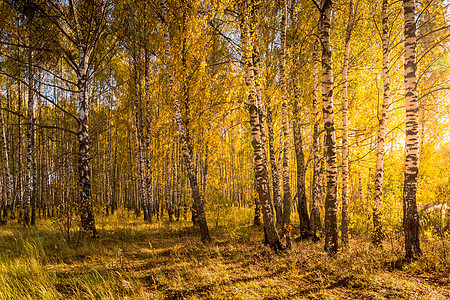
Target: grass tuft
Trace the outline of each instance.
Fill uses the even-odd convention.
[[[407,264],[402,261],[402,245],[393,239],[386,241],[382,248],[373,247],[368,237],[361,236],[352,238],[349,247],[340,251],[332,258],[323,251],[323,244],[309,241],[294,243],[292,249],[275,253],[263,244],[263,229],[252,226],[251,212],[228,208],[221,219],[212,214],[218,225],[210,227],[213,240],[208,246],[200,242],[198,229],[191,226],[189,221],[146,223],[125,211],[120,211],[114,216],[103,217],[98,223],[100,239],[83,239],[74,233],[69,239],[49,221],[41,221],[35,228],[27,229],[15,224],[0,228],[0,299],[305,299],[357,299],[366,298],[381,299],[385,298],[406,299],[412,298],[429,299],[450,299],[450,262],[447,254],[449,241],[430,236],[422,243],[423,256],[417,260]],[[293,235],[297,234],[295,219]]]

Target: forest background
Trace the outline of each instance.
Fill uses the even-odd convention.
[[[117,262],[120,251],[131,253],[168,248],[170,257],[179,255],[188,262],[191,254],[211,256],[214,249],[224,258],[224,251],[235,248],[235,256],[251,262],[245,251],[263,253],[260,268],[265,270],[272,260],[286,265],[288,259],[259,247],[264,241],[274,250],[293,251],[299,258],[290,271],[306,268],[300,262],[305,249],[315,249],[317,265],[334,270],[313,290],[302,291],[299,295],[322,295],[320,289],[332,280],[348,288],[347,297],[356,296],[349,291],[368,287],[355,270],[343,279],[337,270],[351,257],[371,266],[370,274],[377,273],[378,267],[433,275],[442,285],[423,288],[448,295],[448,270],[448,252],[450,224],[450,105],[449,1],[321,1],[121,1],[99,0],[59,1],[0,1],[0,55],[1,197],[1,247],[5,249],[2,297],[22,290],[36,298],[40,292],[24,285],[26,276],[12,267],[17,261],[30,267],[30,256],[37,264],[27,276],[40,272],[47,273],[49,298],[63,295],[86,296],[98,280],[112,285],[111,299],[122,293],[141,296],[156,289],[155,297],[188,297],[201,291],[190,288],[190,279],[186,273],[177,286],[168,275],[143,275],[151,287],[145,289],[132,274],[139,273],[121,265],[120,276],[94,271],[84,284],[78,276],[65,274],[64,284],[60,283],[61,261],[75,261],[74,257],[103,245],[103,255]],[[361,254],[361,246],[384,258],[385,263],[373,268],[373,257]],[[205,296],[219,295],[220,283]],[[246,250],[236,250],[235,241],[246,244]],[[78,260],[90,266],[99,262],[82,258]],[[323,240],[326,252],[337,261],[322,255]],[[194,243],[196,235],[207,245]],[[409,297],[402,291],[394,295]],[[137,246],[129,249],[123,243]]]

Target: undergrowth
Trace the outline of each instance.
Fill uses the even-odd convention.
[[[149,225],[126,211],[119,211],[113,216],[98,218],[99,239],[87,239],[80,236],[74,230],[70,237],[56,227],[54,222],[41,220],[36,227],[26,229],[15,223],[0,227],[0,299],[305,299],[362,299],[450,299],[450,260],[447,252],[450,247],[450,238],[424,233],[422,237],[422,257],[410,263],[402,262],[403,249],[400,235],[388,237],[381,249],[373,247],[368,236],[352,237],[349,247],[330,257],[323,251],[323,242],[314,243],[310,241],[295,242],[292,249],[276,253],[263,245],[263,228],[251,226],[252,214],[250,210],[226,208],[220,220],[212,211],[210,229],[213,241],[210,245],[200,243],[198,231],[186,220],[170,222],[159,221]],[[294,226],[294,239],[297,233]]]

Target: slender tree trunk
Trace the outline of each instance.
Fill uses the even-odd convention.
[[[403,0],[404,12],[404,18],[405,26],[404,30],[405,42],[405,56],[404,60],[405,82],[406,114],[406,152],[405,171],[403,196],[404,218],[404,224],[406,259],[412,259],[421,255],[419,236],[419,219],[417,211],[416,199],[417,181],[419,161],[418,109],[417,83],[416,74],[417,67],[416,56],[416,33],[415,0]]]
[[[195,170],[193,166],[190,140],[186,137],[186,129],[182,117],[178,98],[174,94],[174,82],[175,80],[172,73],[170,61],[170,52],[171,50],[168,23],[166,19],[166,0],[160,0],[161,8],[161,12],[164,28],[164,36],[165,52],[168,68],[168,74],[170,89],[171,99],[174,105],[174,112],[183,153],[186,168],[192,192],[192,197],[194,201],[194,209],[198,216],[198,222],[200,227],[202,242],[210,242],[211,238],[210,238],[204,209],[205,205],[205,200],[201,196],[197,182],[197,178]]]
[[[146,168],[147,167],[146,160],[145,148],[143,118],[143,111],[141,85],[141,78],[137,65],[139,61],[134,61],[134,73],[133,77],[134,81],[133,85],[134,85],[135,96],[137,99],[135,109],[135,123],[137,143],[138,160],[139,180],[140,200],[140,205],[142,208],[144,216],[144,222],[149,222],[148,208],[148,203],[147,199],[148,193],[148,189],[146,177],[147,173]]]
[[[318,100],[317,98],[319,85],[318,84],[319,80],[318,75],[318,62],[317,57],[318,47],[318,43],[316,42],[313,47],[312,66],[313,78],[313,90],[312,94],[313,102],[314,127],[313,138],[313,163],[314,167],[313,172],[312,195],[311,215],[310,219],[313,232],[314,235],[313,238],[316,242],[319,238],[318,231],[322,231],[322,225],[320,215],[320,211],[319,204],[322,199],[321,174],[321,160],[319,157],[319,123]]]
[[[207,180],[208,168],[208,164],[209,148],[207,144],[205,147],[205,152],[204,165],[203,172],[202,177],[203,175],[202,184],[203,184],[202,189],[204,197],[206,196],[207,188]]]
[[[119,177],[118,170],[117,156],[118,148],[118,138],[119,116],[117,110],[116,111],[115,138],[114,146],[113,171],[112,195],[112,199],[110,209],[111,214],[114,215],[115,210],[120,201],[121,194],[121,181]]]
[[[7,128],[4,117],[1,99],[0,102],[0,118],[2,133],[1,139],[3,154],[4,166],[5,172],[4,183],[5,197],[3,205],[2,219],[2,223],[5,225],[8,219],[9,210],[11,210],[12,202],[12,181],[10,161],[10,157],[9,146],[7,138]]]
[[[353,6],[354,8],[353,0],[350,0],[349,7],[349,14],[344,47],[344,59],[342,75],[343,84],[342,97],[343,101],[342,106],[343,138],[342,143],[342,213],[341,236],[341,242],[343,247],[347,246],[349,241],[348,232],[349,221],[348,212],[348,187],[349,165],[348,122],[348,80],[347,80],[350,49],[351,34],[353,29]]]
[[[337,215],[337,175],[336,152],[336,144],[334,118],[333,103],[333,74],[331,50],[330,37],[331,15],[332,9],[332,0],[324,0],[321,13],[321,23],[322,58],[323,80],[322,94],[323,102],[323,113],[325,133],[325,147],[327,167],[327,190],[325,206],[325,249],[330,255],[338,251],[338,238]]]
[[[33,63],[33,51],[29,48],[28,55],[28,67],[29,77],[27,117],[26,147],[26,171],[25,175],[24,198],[24,203],[22,220],[24,225],[26,226],[30,225],[30,220],[31,198],[32,189],[35,181],[32,177],[33,175],[33,156],[34,136],[33,132],[34,110],[34,105],[33,80],[34,74],[32,65]]]
[[[170,161],[169,152],[167,155],[166,165],[164,175],[165,188],[166,208],[168,215],[169,221],[173,220],[172,202],[171,193],[171,178],[169,168]],[[161,218],[163,215],[164,205],[162,205],[161,212]]]
[[[388,15],[388,0],[383,0],[382,9],[382,32],[383,54],[383,83],[384,89],[382,109],[382,113],[379,122],[377,144],[377,158],[376,165],[375,188],[374,186],[375,194],[373,212],[373,222],[374,230],[372,240],[374,245],[381,245],[383,240],[383,233],[381,217],[381,208],[383,197],[383,178],[384,156],[384,148],[389,111],[390,93],[389,62],[389,38]]]
[[[260,113],[260,108],[258,105],[255,87],[255,76],[252,59],[252,51],[249,45],[253,45],[249,38],[249,28],[248,23],[249,9],[247,0],[240,1],[241,8],[240,13],[240,23],[242,38],[242,49],[245,81],[248,95],[250,120],[252,139],[253,152],[255,167],[255,174],[256,186],[263,214],[263,218],[266,237],[267,242],[271,248],[276,250],[281,249],[281,245],[278,234],[276,230],[270,197],[268,175],[267,161],[264,141]]]
[[[178,159],[178,143],[174,142],[173,150],[172,167],[172,201],[171,199],[172,205],[176,207],[178,199],[179,190],[179,180]],[[174,213],[173,210],[173,206],[170,213],[171,217],[170,218],[172,221]],[[177,213],[175,208],[175,210],[175,216]]]
[[[146,175],[145,173],[147,192],[147,208],[148,222],[152,223],[154,200],[154,196],[152,178],[153,174],[152,171],[151,162],[153,154],[152,147],[153,136],[152,131],[152,126],[151,122],[152,118],[152,110],[150,90],[150,55],[149,51],[146,46],[145,51],[144,71],[145,91],[145,126],[146,130],[145,145],[145,163]]]
[[[281,35],[281,51],[280,74],[280,80],[282,103],[282,120],[283,142],[283,174],[282,172],[283,180],[283,208],[282,227],[283,235],[289,233],[288,226],[290,225],[291,203],[290,171],[289,152],[289,123],[287,109],[287,94],[286,71],[286,38],[287,0],[283,1],[281,28],[282,26]]]
[[[23,163],[22,161],[23,157],[22,125],[21,127],[22,119],[20,115],[18,117],[18,125],[19,123],[17,134],[18,134],[17,147],[17,165],[16,188],[13,190],[16,190],[16,195],[12,211],[15,211],[17,206],[19,206],[18,211],[19,215],[18,220],[20,224],[20,218],[23,211],[24,206],[23,189],[22,183],[23,167]],[[22,86],[21,82],[18,82],[18,111],[22,111]],[[20,77],[20,72],[19,75]]]
[[[270,160],[272,177],[273,187],[273,201],[276,214],[276,221],[278,225],[282,225],[282,205],[281,201],[280,180],[279,171],[276,162],[274,144],[274,136],[273,127],[272,110],[274,109],[269,108],[267,112],[267,120],[268,134],[269,144]]]
[[[292,8],[291,21],[293,28],[293,44],[292,48],[293,54],[293,70],[291,78],[292,78],[294,94],[293,103],[293,124],[294,146],[296,158],[296,183],[297,191],[294,199],[297,199],[297,211],[299,216],[300,234],[301,239],[309,237],[311,234],[311,225],[308,213],[306,190],[306,168],[304,158],[302,135],[301,114],[301,110],[299,103],[301,98],[300,83],[298,79],[300,76],[300,57],[301,55],[299,43],[300,38],[298,32],[299,23],[298,16],[298,8],[297,1],[293,0],[291,3]]]
[[[39,183],[37,176],[36,151],[36,128],[34,124],[35,123],[34,108],[34,102],[33,100],[32,123],[31,140],[32,158],[31,156],[32,162],[31,172],[32,182],[32,192],[30,196],[31,213],[30,216],[30,223],[33,227],[36,222],[36,216],[37,202]]]

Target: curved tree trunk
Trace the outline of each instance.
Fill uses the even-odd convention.
[[[418,102],[416,72],[417,67],[416,56],[416,32],[415,9],[415,0],[403,0],[404,12],[404,18],[405,26],[404,30],[405,42],[405,57],[404,61],[405,83],[406,113],[406,155],[404,185],[403,198],[405,243],[406,259],[412,259],[421,255],[419,236],[419,219],[417,211],[416,199],[417,181],[419,162],[419,146],[418,123]]]
[[[265,133],[264,118],[264,111],[263,107],[262,94],[260,82],[260,64],[259,47],[257,41],[257,33],[258,15],[259,5],[256,0],[250,0],[250,8],[249,15],[250,21],[248,25],[249,35],[249,42],[251,46],[249,63],[251,64],[253,72],[253,78],[255,93],[255,101],[258,112],[260,133],[262,150],[264,153],[263,163],[267,166],[268,165],[267,158],[266,137]],[[261,201],[259,199],[255,199],[255,225],[258,218],[258,221],[261,214]],[[270,201],[270,193],[269,196],[269,201],[272,208],[272,201]],[[255,182],[255,189],[257,185]]]
[[[338,248],[337,206],[337,175],[336,152],[336,144],[334,118],[333,103],[333,74],[331,50],[330,35],[332,4],[332,0],[324,0],[321,12],[321,23],[322,59],[323,85],[322,89],[323,107],[323,114],[325,133],[325,149],[327,166],[327,190],[325,206],[325,250],[331,254],[337,252]]]
[[[248,23],[249,11],[249,6],[246,0],[240,2],[241,7],[240,12],[240,20],[242,47],[242,51],[244,70],[244,75],[248,93],[249,111],[251,129],[253,152],[255,167],[255,174],[256,186],[263,214],[263,218],[266,237],[267,242],[273,250],[281,249],[281,245],[278,234],[276,230],[270,198],[268,174],[267,161],[264,140],[262,131],[261,116],[260,117],[261,108],[259,107],[255,88],[255,80],[254,65],[252,61],[252,52],[250,48],[251,43],[249,40],[249,27]]]
[[[171,99],[174,105],[174,113],[180,139],[184,159],[188,177],[192,192],[192,196],[194,201],[193,209],[196,212],[201,233],[201,238],[203,242],[211,242],[204,209],[205,205],[205,200],[201,197],[197,180],[197,176],[193,164],[191,152],[189,149],[191,148],[190,139],[187,138],[185,125],[182,119],[180,106],[178,98],[174,94],[174,77],[172,73],[170,61],[170,52],[171,48],[170,43],[170,39],[168,23],[166,19],[166,0],[160,0],[161,8],[161,14],[164,27],[164,38],[165,52],[168,68],[168,76],[170,88]]]
[[[374,230],[372,239],[373,245],[381,245],[383,238],[383,234],[381,216],[380,208],[381,208],[383,197],[383,178],[384,156],[384,148],[389,110],[390,94],[389,62],[389,38],[388,15],[388,0],[383,0],[382,9],[382,33],[383,55],[383,83],[384,89],[381,118],[379,120],[377,144],[377,158],[376,165],[375,188],[374,186],[375,194],[373,212],[373,222]]]

